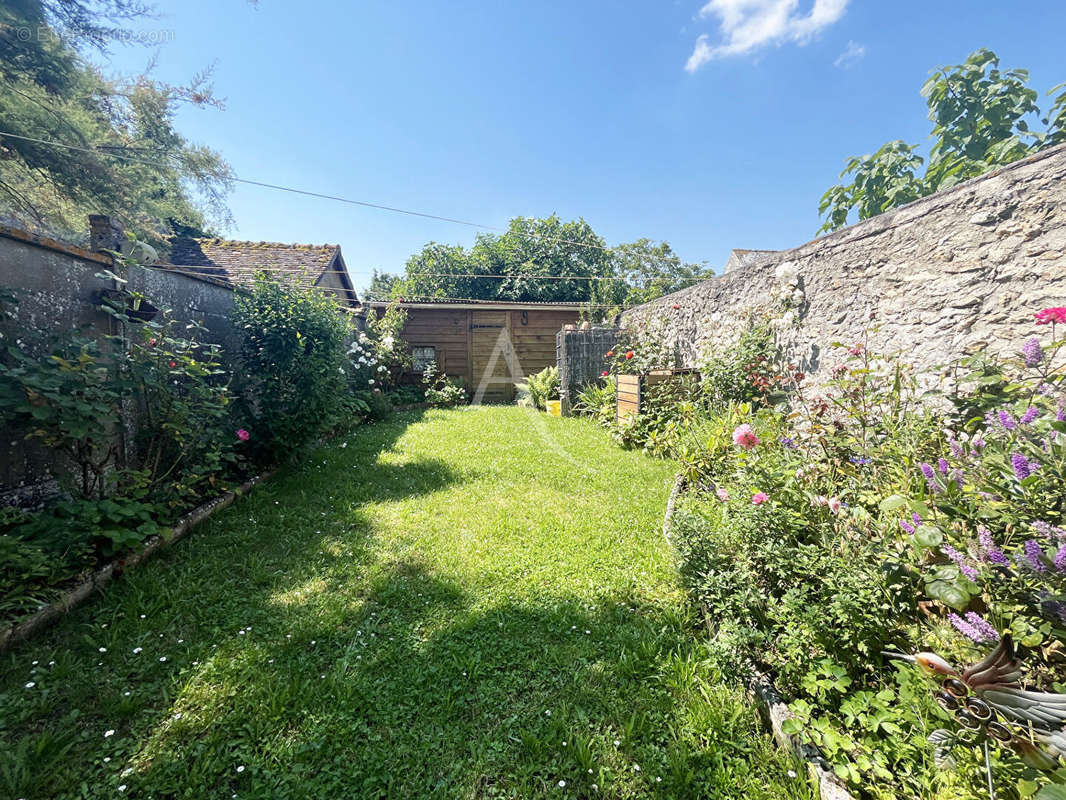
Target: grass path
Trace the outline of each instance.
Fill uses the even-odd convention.
[[[773,798],[809,796],[795,764],[773,750],[745,696],[721,681],[702,651],[658,528],[672,478],[670,465],[617,449],[595,428],[581,420],[556,420],[518,408],[474,408],[404,415],[333,442],[238,503],[43,635],[0,658],[0,797],[304,798],[671,797]]]

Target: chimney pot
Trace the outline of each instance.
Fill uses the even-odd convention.
[[[102,252],[109,251],[122,252],[126,241],[123,225],[117,218],[106,215],[98,215],[89,215],[90,237],[90,249],[95,252]]]

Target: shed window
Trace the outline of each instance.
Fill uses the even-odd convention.
[[[412,348],[412,370],[416,373],[423,373],[430,364],[436,362],[436,354],[435,347],[429,346],[417,346]]]

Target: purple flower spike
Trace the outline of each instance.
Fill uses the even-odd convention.
[[[1066,541],[1066,531],[1059,527],[1052,525],[1045,521],[1040,520],[1030,523],[1030,527],[1040,535],[1052,540],[1059,541]]]
[[[919,525],[922,523],[922,519],[920,515],[916,512],[912,512],[912,519],[915,525]]]
[[[1021,425],[1028,425],[1037,419],[1040,414],[1040,409],[1034,406],[1030,406],[1019,421]]]
[[[976,580],[978,576],[977,570],[969,564],[965,556],[955,548],[949,545],[943,545],[941,550],[958,566],[961,573],[971,580]]]
[[[938,459],[938,468],[941,474],[947,474],[949,467],[949,462],[944,458],[942,457]]]
[[[1066,545],[1062,545],[1055,554],[1053,561],[1054,566],[1057,572],[1066,572]]]
[[[1030,466],[1027,458],[1022,453],[1014,453],[1011,457],[1011,462],[1014,473],[1016,477],[1019,481],[1023,480],[1029,477],[1030,473]]]
[[[962,458],[964,454],[964,451],[960,443],[954,438],[949,438],[949,446],[951,450],[954,457],[958,458]]]
[[[907,533],[911,534],[915,533],[915,527],[909,523],[905,520],[900,520],[899,524],[902,530],[903,530]]]
[[[978,538],[982,553],[982,558],[986,561],[994,564],[1003,565],[1008,565],[1009,561],[1005,554],[995,545],[991,532],[983,526],[978,528]]]
[[[1005,409],[1001,409],[998,413],[997,417],[1000,424],[1007,430],[1012,430],[1016,428],[1017,424],[1013,417]]]
[[[971,611],[966,613],[965,618],[976,631],[983,637],[986,642],[992,642],[999,641],[1000,636],[997,630],[979,614]]]
[[[970,623],[960,617],[954,613],[949,613],[948,618],[952,625],[962,634],[976,643],[983,643],[984,639],[982,633]]]
[[[1043,549],[1036,540],[1030,539],[1024,543],[1024,555],[1029,567],[1034,571],[1040,573],[1044,572],[1048,569],[1043,561]]]
[[[920,469],[924,476],[930,492],[937,493],[940,491],[935,479],[935,473],[933,468],[929,463],[922,462],[920,465]]]
[[[1043,360],[1044,354],[1039,339],[1034,336],[1025,342],[1023,346],[1022,351],[1026,366],[1031,368],[1039,365]]]

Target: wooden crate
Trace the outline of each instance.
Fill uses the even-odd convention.
[[[640,402],[642,386],[642,376],[633,374],[618,374],[616,382],[616,422],[622,423],[640,413]]]
[[[644,412],[644,403],[649,389],[663,383],[675,381],[679,378],[688,377],[698,380],[698,372],[694,369],[663,369],[641,374],[618,374],[616,384],[616,422],[622,423]]]

